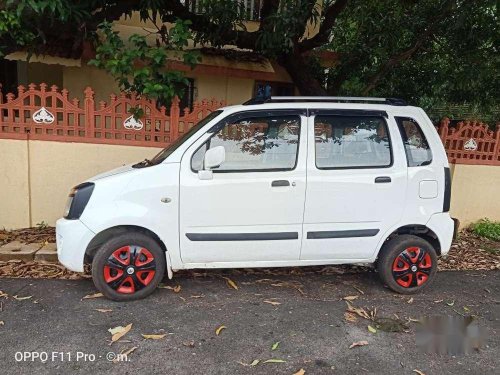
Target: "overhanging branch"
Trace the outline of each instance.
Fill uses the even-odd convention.
[[[323,45],[329,42],[330,33],[338,17],[347,5],[348,0],[338,0],[328,8],[326,10],[324,14],[324,19],[320,26],[318,33],[314,36],[312,38],[306,39],[299,43],[298,48],[300,52],[306,52],[310,50]]]

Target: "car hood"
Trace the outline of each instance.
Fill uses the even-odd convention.
[[[132,167],[135,163],[133,164],[125,165],[103,173],[96,175],[89,179],[89,181],[94,181],[102,179],[108,177],[116,175],[130,172],[135,171],[137,171],[137,169]]]

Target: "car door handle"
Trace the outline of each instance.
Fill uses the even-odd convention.
[[[390,183],[391,181],[391,177],[387,176],[379,176],[381,177],[376,177],[375,179],[375,183]]]
[[[276,181],[272,181],[271,186],[274,187],[279,187],[290,186],[290,182],[287,180],[274,180]]]

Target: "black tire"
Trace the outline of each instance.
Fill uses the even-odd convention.
[[[164,276],[166,265],[165,253],[156,241],[147,235],[137,232],[131,232],[118,235],[104,243],[97,252],[92,263],[92,277],[96,288],[108,298],[117,301],[130,301],[144,298],[153,292]]]
[[[437,256],[436,251],[430,243],[424,239],[413,235],[400,235],[386,242],[382,248],[377,263],[377,269],[381,279],[389,288],[396,292],[403,294],[412,294],[417,293],[430,285],[434,279],[437,271]]]

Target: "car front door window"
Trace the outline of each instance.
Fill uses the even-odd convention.
[[[203,145],[196,151],[192,158],[191,165],[192,170],[196,172],[202,169],[203,158],[206,150],[219,146],[224,146],[226,154],[225,162],[215,169],[214,172],[241,172],[260,171],[293,170],[297,163],[300,127],[300,117],[295,115],[285,115],[281,116],[273,116],[251,117],[227,122]]]

